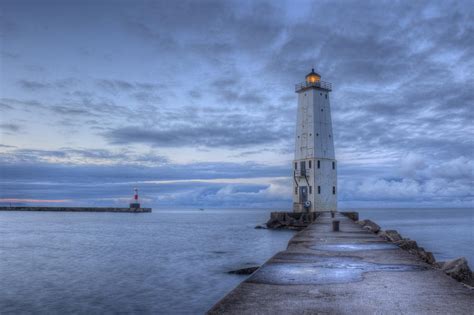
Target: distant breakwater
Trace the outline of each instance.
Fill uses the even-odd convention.
[[[19,206],[7,207],[3,206],[5,207],[0,207],[0,211],[42,211],[65,212],[101,212],[136,213],[148,213],[152,212],[152,208],[126,208],[104,207],[48,207],[26,206]]]

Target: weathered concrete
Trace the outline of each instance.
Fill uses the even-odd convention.
[[[44,211],[67,212],[114,212],[141,213],[145,213],[152,212],[152,208],[123,208],[101,207],[0,207],[0,211]]]
[[[277,254],[212,308],[208,314],[471,314],[474,307],[474,292],[418,257],[363,228],[338,212],[335,218],[340,221],[340,232],[332,232],[332,219],[329,212],[320,215],[316,222],[297,234],[290,240],[287,250]]]

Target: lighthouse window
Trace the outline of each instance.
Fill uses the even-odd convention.
[[[336,193],[336,188],[337,187],[333,186],[333,195],[337,194]]]
[[[312,162],[310,159],[309,164],[309,169],[313,168],[312,167]]]
[[[317,168],[320,169],[320,160],[318,160],[317,163]]]
[[[299,194],[298,193],[298,187],[295,187],[295,195]]]
[[[333,160],[332,164],[332,168],[334,171],[335,167],[335,163]]]
[[[321,188],[322,187],[318,186],[318,194],[321,194]]]
[[[294,165],[294,169],[297,170],[297,162],[295,162]]]
[[[327,92],[325,95],[326,100],[328,97]]]
[[[312,186],[309,186],[309,194],[312,194]]]
[[[319,94],[322,96],[322,93]]]
[[[321,112],[323,112],[323,109],[321,109]]]

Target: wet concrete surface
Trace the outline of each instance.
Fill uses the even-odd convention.
[[[363,273],[367,272],[382,271],[389,271],[393,272],[402,271],[411,271],[426,270],[426,267],[414,265],[390,264],[382,264],[370,263],[351,258],[325,258],[317,260],[317,263],[274,263],[264,267],[261,272],[257,273],[248,279],[247,282],[254,283],[288,285],[315,284],[341,283],[361,281]]]
[[[423,261],[372,233],[364,230],[348,218],[335,214],[340,223],[340,232],[332,232],[332,219],[329,213],[323,213],[316,222],[297,234],[290,240],[287,250],[277,254],[211,309],[208,314],[394,314],[471,314],[474,307],[474,292]]]
[[[357,243],[335,244],[320,244],[312,246],[309,246],[309,248],[314,250],[321,251],[344,251],[342,252],[351,251],[362,251],[379,250],[383,250],[398,249],[398,246],[389,243],[380,242],[376,243],[367,243],[361,244]]]

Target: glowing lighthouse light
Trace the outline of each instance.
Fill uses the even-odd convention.
[[[138,194],[138,189],[136,188],[134,188],[134,194],[132,202],[130,204],[130,208],[133,209],[139,209],[140,207],[139,199]]]
[[[320,81],[321,80],[321,76],[317,73],[314,71],[314,67],[311,72],[307,75],[306,76],[306,82],[309,83],[315,83]]]

